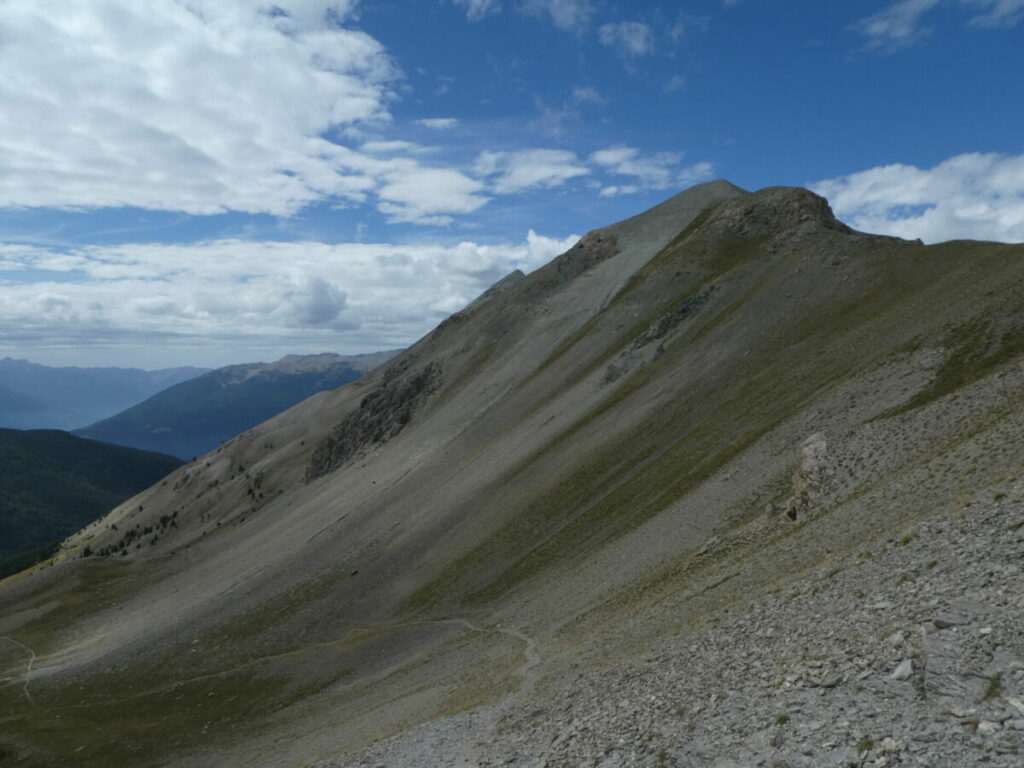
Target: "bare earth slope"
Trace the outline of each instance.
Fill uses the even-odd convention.
[[[12,765],[377,765],[799,765],[894,764],[963,765],[985,753],[997,765],[1019,765],[1023,740],[1014,713],[1024,694],[1024,647],[1009,629],[1022,620],[1022,571],[1010,569],[1023,517],[1024,247],[968,241],[929,246],[853,232],[834,219],[825,201],[802,189],[770,188],[749,195],[724,181],[693,188],[640,216],[598,231],[536,273],[511,276],[387,365],[349,386],[315,396],[197,460],[68,541],[62,561],[0,587],[0,746]],[[892,725],[898,711],[922,746]],[[972,605],[955,606],[959,582]]]

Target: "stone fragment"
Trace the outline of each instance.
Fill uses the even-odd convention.
[[[986,720],[982,720],[977,727],[977,733],[987,736],[995,734],[1000,728],[999,724]]]
[[[970,623],[969,618],[960,612],[943,612],[937,615],[933,620],[934,625],[941,630],[966,625]]]
[[[895,669],[891,676],[892,679],[904,681],[909,679],[913,673],[913,661],[910,659],[904,659]]]
[[[886,737],[882,741],[879,746],[880,751],[884,753],[897,753],[903,751],[904,745],[900,742],[890,737]]]

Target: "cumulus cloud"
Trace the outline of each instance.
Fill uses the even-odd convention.
[[[496,13],[500,8],[500,4],[499,0],[451,0],[454,4],[464,9],[469,19],[475,21],[479,20],[493,13]]]
[[[623,56],[636,57],[653,54],[654,50],[654,36],[650,26],[642,22],[628,21],[629,22],[609,23],[602,25],[598,31],[599,40],[603,45],[614,48]]]
[[[8,352],[52,358],[62,349],[103,350],[134,347],[135,356],[147,344],[157,344],[173,359],[209,359],[210,350],[229,348],[293,352],[329,350],[363,351],[406,346],[513,269],[533,270],[574,245],[579,236],[557,239],[530,232],[524,242],[494,245],[465,242],[453,246],[427,245],[291,243],[224,240],[191,245],[131,244],[105,247],[93,246],[63,251],[42,247],[0,243],[0,332]],[[254,357],[267,356],[266,351],[253,351]]]
[[[593,153],[588,160],[610,174],[632,177],[633,184],[610,186],[602,190],[601,194],[605,196],[629,194],[643,190],[660,190],[685,187],[710,178],[714,170],[713,164],[704,162],[682,167],[683,153],[664,152],[645,155],[637,148],[625,146],[613,146]]]
[[[513,194],[536,188],[550,188],[558,186],[573,178],[589,174],[590,170],[581,164],[575,153],[564,150],[542,149],[531,149],[512,152],[497,152],[485,151],[478,156],[475,167],[476,173],[483,177],[490,177],[490,186],[497,194]]]
[[[391,221],[439,225],[452,223],[451,213],[466,214],[475,211],[490,199],[480,195],[484,185],[458,171],[444,168],[424,168],[412,163],[398,163],[392,171],[383,174],[385,182],[378,194],[381,199],[378,209],[388,215]]]
[[[1024,243],[1024,155],[1012,155],[971,153],[953,157],[929,169],[901,164],[882,166],[809,185],[811,189],[828,198],[838,216],[855,228],[865,231],[933,242],[955,239],[977,239]]]
[[[367,34],[343,26],[354,0],[281,0],[273,5],[239,0],[109,0],[103,4],[85,0],[11,0],[0,17],[0,107],[0,206],[46,206],[68,208],[131,206],[206,214],[229,210],[290,214],[307,203],[331,196],[361,201],[374,187],[375,179],[347,164],[337,145],[322,138],[328,130],[387,122],[388,87],[397,73],[383,46]]]
[[[46,207],[81,209],[128,206],[208,215],[229,210],[290,216],[306,205],[327,200],[339,205],[374,204],[393,221],[443,225],[486,204],[479,183],[455,168],[430,166],[400,154],[422,153],[423,147],[404,141],[370,141],[353,150],[336,137],[389,125],[388,89],[397,72],[383,47],[367,34],[344,27],[356,0],[282,0],[273,4],[236,0],[128,0],[45,2],[12,0],[0,19],[0,154],[0,207]],[[419,121],[428,128],[443,129],[458,124],[453,117]]]

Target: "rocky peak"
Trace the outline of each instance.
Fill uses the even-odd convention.
[[[702,233],[709,237],[726,237],[757,238],[785,232],[792,236],[800,236],[823,230],[851,232],[849,227],[837,220],[826,199],[804,188],[779,186],[765,188],[754,193],[734,198],[716,208],[701,228]]]

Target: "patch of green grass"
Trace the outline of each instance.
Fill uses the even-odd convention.
[[[939,369],[930,385],[918,393],[905,404],[885,414],[896,415],[919,408],[987,376],[1000,367],[1024,354],[1024,328],[1000,331],[995,330],[989,320],[976,319],[948,331],[942,343],[948,351],[948,358]]]
[[[985,690],[983,694],[982,699],[986,701],[998,698],[1002,692],[1002,682],[1001,673],[997,672],[990,677]]]
[[[73,683],[45,688],[42,682],[33,685],[33,707],[16,700],[23,693],[18,686],[0,691],[0,706],[17,714],[4,722],[4,738],[40,765],[85,768],[105,768],[112,765],[151,766],[165,764],[168,755],[206,741],[233,738],[245,732],[257,715],[269,713],[278,700],[279,680],[248,675],[226,675],[213,679],[170,685],[158,665],[144,665],[129,673],[114,673],[81,677]]]
[[[701,393],[688,393],[622,435],[601,429],[606,415],[612,420],[614,408],[630,408],[631,399],[649,397],[643,385],[656,380],[662,366],[679,366],[678,351],[666,354],[624,382],[603,404],[497,483],[505,492],[514,487],[517,473],[527,477],[532,466],[565,465],[565,453],[559,450],[584,433],[599,434],[607,447],[589,452],[585,461],[561,472],[559,481],[527,502],[502,530],[446,570],[439,578],[412,596],[413,605],[426,607],[463,588],[475,588],[471,598],[479,603],[494,599],[522,579],[571,552],[583,554],[636,527],[702,483],[799,408],[819,384],[802,375],[771,367],[769,349],[763,368],[753,359],[746,365],[759,373],[743,379],[734,379],[731,389],[715,391],[713,404],[700,402]],[[715,418],[694,417],[704,409],[714,411]]]

